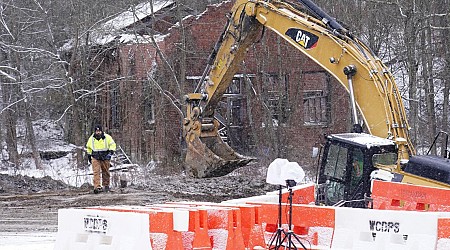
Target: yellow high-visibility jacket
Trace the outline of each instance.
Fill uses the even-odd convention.
[[[102,139],[98,140],[94,138],[94,134],[91,135],[86,144],[87,153],[93,157],[94,158],[100,160],[104,160],[106,155],[111,151],[115,151],[116,149],[116,144],[113,139],[109,134],[104,133],[104,139]]]

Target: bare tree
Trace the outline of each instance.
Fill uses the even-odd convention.
[[[450,44],[447,42],[443,42],[443,52],[445,65],[444,66],[444,71],[442,76],[444,84],[443,97],[442,114],[442,131],[449,131],[450,129],[449,122],[450,124],[449,116],[450,110],[449,106],[450,84]],[[443,30],[441,40],[444,41],[450,41],[450,0],[444,0],[443,3],[443,8],[447,14],[441,18],[441,24],[445,24],[440,26]]]
[[[111,119],[102,116],[110,116],[109,107],[104,106],[105,91],[117,90],[117,83],[146,85],[152,94],[142,98],[148,98],[160,92],[161,101],[166,109],[157,110],[156,114],[163,118],[168,106],[179,112],[183,112],[181,100],[186,90],[190,88],[185,81],[189,57],[207,58],[207,53],[193,50],[191,45],[195,39],[184,24],[185,10],[201,12],[208,4],[221,2],[219,0],[199,1],[177,0],[176,18],[180,36],[174,47],[174,55],[165,55],[158,47],[156,40],[147,41],[156,48],[159,60],[163,62],[153,75],[149,74],[148,78],[137,79],[131,71],[123,76],[116,74],[107,75],[104,67],[112,66],[107,61],[115,52],[117,43],[103,44],[94,44],[92,40],[98,26],[118,14],[141,2],[137,0],[125,1],[101,0],[97,1],[83,0],[78,1],[48,0],[7,0],[0,3],[0,87],[1,94],[0,120],[3,130],[0,137],[7,145],[11,161],[20,167],[21,144],[25,144],[32,155],[36,166],[40,167],[39,146],[34,135],[33,121],[44,118],[55,120],[64,125],[66,140],[78,146],[77,165],[83,167],[83,147],[93,123]],[[404,0],[395,1],[383,0],[317,0],[317,4],[335,16],[366,42],[389,65],[396,76],[400,76],[398,81],[405,99],[414,142],[420,144],[429,142],[436,131],[449,129],[450,53],[450,29],[449,0],[416,1]],[[283,134],[273,126],[271,110],[265,107],[267,136],[274,145],[274,154],[282,156]],[[278,55],[268,55],[269,51],[261,51],[258,58],[265,58],[258,62],[258,72],[265,72],[268,57],[276,56],[281,63],[282,50],[277,42]],[[27,142],[18,141],[18,129],[23,121],[25,125]],[[277,70],[278,81],[282,81],[283,70],[279,62]],[[162,144],[166,151],[173,150],[171,145]],[[145,153],[145,149],[136,149],[136,155]],[[144,24],[140,30],[154,30]],[[130,93],[121,93],[121,98],[127,98]],[[138,148],[145,143],[140,141]],[[265,96],[260,96],[261,103]],[[278,109],[284,104],[279,103]]]
[[[1,54],[0,75],[2,96],[1,122],[6,129],[5,138],[11,160],[18,166],[20,165],[17,136],[18,125],[21,120],[25,122],[27,141],[23,142],[31,149],[36,166],[40,168],[39,146],[34,135],[33,120],[54,118],[57,121],[72,121],[72,125],[65,126],[70,141],[79,146],[78,161],[81,165],[81,152],[85,137],[83,131],[87,120],[80,115],[87,113],[80,100],[86,92],[95,93],[86,88],[85,84],[88,78],[88,71],[83,71],[85,77],[81,78],[73,74],[74,63],[61,57],[66,51],[59,50],[73,37],[77,44],[85,41],[93,25],[112,12],[122,10],[124,5],[110,4],[115,1],[88,1],[44,1],[27,0],[23,1],[1,1],[0,6],[0,30],[2,37],[0,44]],[[72,46],[73,59],[86,58],[80,51],[78,46]],[[86,61],[80,65],[86,66]]]
[[[5,112],[5,122],[7,130],[7,142],[8,150],[15,165],[19,167],[20,163],[16,130],[18,118],[23,115],[27,126],[26,135],[30,144],[36,167],[40,168],[41,164],[39,155],[35,140],[33,128],[31,125],[31,118],[29,110],[29,105],[30,98],[25,96],[25,92],[34,85],[32,74],[33,70],[29,62],[30,58],[40,60],[40,50],[34,48],[32,43],[35,42],[28,37],[27,34],[32,34],[38,30],[33,24],[40,20],[35,16],[30,14],[33,9],[25,8],[20,4],[29,4],[24,2],[19,3],[13,2],[3,2],[0,7],[2,24],[1,31],[3,35],[3,39],[0,45],[3,52],[3,67],[9,70],[3,74],[4,78],[3,93],[3,99],[6,103],[2,112]]]

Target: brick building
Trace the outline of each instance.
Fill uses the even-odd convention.
[[[152,159],[161,163],[165,170],[180,170],[182,166],[185,145],[182,136],[182,121],[184,109],[183,95],[194,90],[205,67],[207,59],[226,22],[226,14],[231,8],[233,2],[225,2],[218,5],[211,6],[201,15],[185,17],[181,25],[175,25],[169,28],[159,25],[159,35],[155,41],[164,57],[159,54],[152,41],[119,43],[107,51],[108,60],[103,60],[96,80],[109,83],[102,95],[102,121],[133,160],[144,164]],[[260,40],[251,47],[245,60],[218,109],[218,113],[223,117],[224,139],[241,154],[254,156],[260,159],[261,164],[267,164],[277,157],[286,158],[310,169],[315,161],[311,157],[312,147],[318,147],[326,133],[348,131],[350,126],[348,95],[343,88],[320,67],[272,32],[267,30]],[[168,15],[157,22],[168,23]],[[172,10],[161,8],[160,12]]]

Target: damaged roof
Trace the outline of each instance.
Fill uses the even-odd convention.
[[[129,41],[136,41],[143,42],[148,41],[148,36],[143,35],[139,35],[134,32],[131,34],[127,33],[125,29],[129,27],[159,11],[174,4],[174,1],[170,0],[157,0],[152,2],[145,2],[133,7],[126,11],[121,13],[114,18],[106,22],[99,27],[94,30],[90,37],[90,41],[94,44],[102,45],[110,42],[117,39],[122,43]]]
[[[153,0],[155,1],[150,1],[139,4],[130,8],[126,11],[118,14],[113,18],[92,29],[89,35],[89,41],[91,45],[105,45],[115,40],[121,43],[133,42],[146,43],[150,40],[150,35],[140,34],[134,31],[128,33],[126,29],[147,18],[163,9],[174,5],[174,0]],[[72,39],[61,47],[62,51],[68,51],[74,46],[74,40]],[[158,41],[161,35],[155,37]]]

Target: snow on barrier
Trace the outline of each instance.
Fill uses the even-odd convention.
[[[259,246],[265,246],[264,232],[262,227],[261,210],[261,206],[257,205],[253,205],[247,204],[249,205],[235,205],[240,209],[242,218],[242,232],[245,246],[249,249],[253,249]]]
[[[211,237],[213,245],[213,249],[244,249],[244,240],[242,235],[241,220],[240,214],[238,209],[234,208],[223,208],[211,207],[208,210],[208,235]]]
[[[439,218],[438,221],[438,231],[437,244],[436,249],[439,250],[446,250],[450,249],[450,218]]]
[[[149,220],[144,214],[132,213],[122,213],[107,211],[80,209],[60,209],[58,212],[58,231],[54,250],[89,250],[93,249],[100,250],[115,250],[122,249],[145,250],[151,249],[149,234]]]
[[[183,237],[184,247],[186,250],[197,249],[201,249],[208,250],[212,249],[211,242],[208,235],[207,214],[207,210],[197,209],[199,210],[190,208],[189,213],[189,228],[188,237]]]
[[[293,195],[293,199],[292,204],[314,204],[315,200],[315,183],[309,183],[307,184],[297,185],[292,188]],[[274,192],[269,192],[264,195],[236,199],[228,200],[221,203],[227,204],[238,204],[260,202],[267,202],[278,203],[279,199],[279,191],[272,191]],[[282,190],[282,200],[286,202],[289,195],[288,189],[284,188]]]
[[[427,211],[450,211],[450,190],[441,188],[414,185],[403,183],[374,180],[372,184],[373,209],[394,210]]]

